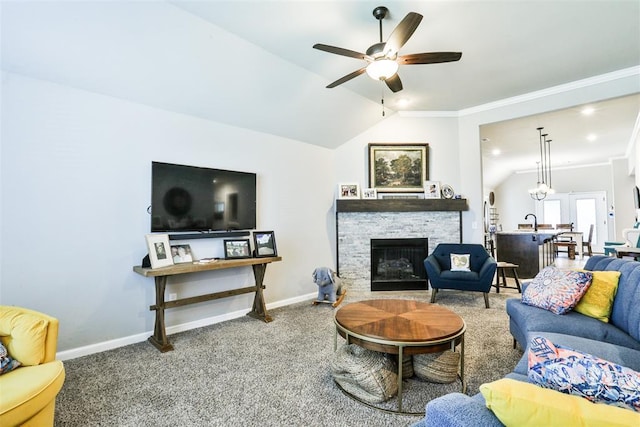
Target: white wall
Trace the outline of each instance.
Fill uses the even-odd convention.
[[[268,266],[265,281],[267,302],[282,301],[317,291],[310,274],[316,266],[333,266],[331,217],[334,194],[333,164],[335,155],[331,150],[136,104],[118,99],[8,73],[2,73],[1,191],[2,196],[0,304],[19,305],[42,311],[61,319],[59,352],[152,331],[154,315],[148,308],[154,301],[153,280],[135,274],[132,270],[146,253],[144,235],[149,232],[150,168],[153,160],[258,173],[258,228],[275,231],[278,251],[284,261]],[[245,286],[253,278],[250,268],[188,275],[170,281],[169,290],[182,296]],[[166,319],[169,326],[250,308],[253,294],[249,294],[168,310]],[[221,255],[221,240],[191,241],[198,257]]]
[[[368,187],[369,170],[368,165],[368,143],[410,144],[415,143],[429,143],[429,179],[449,184],[457,191],[459,184],[458,160],[457,129],[457,118],[421,118],[403,117],[398,114],[394,114],[365,132],[336,149],[336,176],[339,182],[357,182],[364,188]]]

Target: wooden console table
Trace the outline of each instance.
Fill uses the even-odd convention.
[[[164,313],[165,309],[248,293],[255,292],[252,310],[246,315],[268,322],[273,320],[267,312],[263,294],[264,286],[263,282],[267,263],[281,261],[282,257],[265,257],[261,258],[235,259],[231,260],[218,260],[214,262],[200,263],[186,263],[154,269],[134,266],[133,271],[146,277],[154,277],[155,283],[156,303],[150,306],[150,310],[155,310],[155,319],[154,334],[147,339],[162,352],[173,350],[173,346],[169,343],[166,332]],[[214,270],[234,268],[252,266],[256,285],[247,287],[218,292],[170,301],[165,301],[165,290],[168,276]]]

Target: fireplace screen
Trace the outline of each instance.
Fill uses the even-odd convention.
[[[428,290],[426,273],[423,262],[428,254],[428,238],[400,238],[396,239],[371,239],[371,291],[407,290]]]

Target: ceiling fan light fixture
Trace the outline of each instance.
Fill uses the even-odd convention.
[[[390,77],[394,75],[397,71],[399,66],[397,62],[393,60],[382,58],[383,59],[378,59],[370,63],[366,68],[366,72],[372,79],[377,80],[385,80]]]

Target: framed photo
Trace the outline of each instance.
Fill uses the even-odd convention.
[[[355,183],[344,183],[338,185],[338,199],[359,199],[360,197],[359,184]]]
[[[362,198],[365,199],[377,199],[377,190],[373,188],[367,188],[362,191]]]
[[[253,235],[255,251],[255,256],[259,258],[260,257],[273,257],[277,256],[277,251],[274,232],[272,231],[254,231]]]
[[[413,192],[422,193],[424,189],[424,182],[429,179],[428,168],[428,144],[374,144],[369,144],[369,186],[380,192]]]
[[[250,243],[249,239],[224,239],[224,247],[225,259],[232,259],[251,258]]]
[[[194,261],[190,245],[186,244],[180,245],[171,245],[171,253],[174,264],[183,263],[189,263]]]
[[[149,253],[149,257],[152,268],[159,268],[173,265],[173,260],[171,256],[171,251],[168,234],[147,234],[145,237]]]
[[[440,183],[437,181],[425,181],[424,186],[424,195],[425,199],[441,199],[441,194]]]

